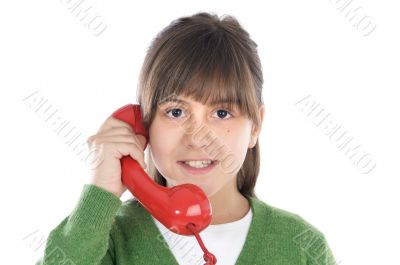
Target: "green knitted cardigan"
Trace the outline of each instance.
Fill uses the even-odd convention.
[[[85,184],[79,199],[71,214],[62,220],[49,234],[43,256],[37,261],[35,265],[96,265],[129,265],[159,264],[174,265],[179,265],[148,211],[136,200],[132,199],[122,202],[118,197],[111,193],[93,185]],[[332,253],[324,236],[321,232],[298,215],[269,205],[255,197],[246,197],[249,201],[253,215],[245,242],[237,261],[236,265],[305,265],[332,265],[336,264]]]

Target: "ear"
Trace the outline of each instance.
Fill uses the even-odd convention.
[[[263,103],[259,108],[260,124],[259,128],[253,125],[252,132],[251,130],[251,135],[248,148],[252,148],[256,145],[259,134],[260,134],[263,121],[265,112],[265,108]]]

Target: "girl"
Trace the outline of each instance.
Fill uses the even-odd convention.
[[[143,125],[149,131],[148,158],[146,167],[144,152],[145,137],[135,134],[127,123],[111,117],[106,120],[95,135],[88,138],[88,145],[102,157],[102,163],[92,171],[90,182],[84,185],[81,196],[72,213],[50,232],[43,258],[36,264],[134,264],[204,264],[203,254],[194,237],[174,234],[149,214],[137,200],[131,199],[123,202],[119,199],[126,189],[121,180],[120,158],[127,155],[138,161],[158,185],[169,187],[185,183],[192,183],[202,188],[212,204],[212,223],[200,233],[207,247],[217,258],[218,264],[283,264],[291,265],[310,264],[333,265],[335,261],[326,240],[321,232],[298,215],[273,207],[258,199],[254,191],[259,171],[260,159],[258,138],[264,115],[262,92],[263,79],[261,65],[255,43],[234,17],[226,16],[220,19],[215,14],[199,13],[192,16],[178,18],[158,34],[147,51],[140,76],[137,96],[143,116]]]

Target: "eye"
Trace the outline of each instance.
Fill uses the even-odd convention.
[[[229,115],[232,116],[229,111],[222,109],[218,109],[216,113],[217,113],[218,117],[222,118],[223,119],[227,116],[225,115]]]
[[[166,109],[165,114],[169,117],[174,118],[178,118],[182,112],[182,109],[178,108],[172,108],[167,110]],[[170,113],[174,116],[172,117],[168,115],[170,112],[172,112]]]
[[[182,110],[185,111],[184,109],[178,108],[170,108],[165,111],[166,116],[170,117],[171,118],[181,118]],[[216,115],[223,120],[226,120],[230,118],[224,118],[228,115],[230,115],[232,118],[232,114],[228,111],[224,109],[219,109],[214,113],[218,114]],[[171,114],[172,116],[168,115]]]

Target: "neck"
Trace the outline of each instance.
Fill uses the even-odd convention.
[[[212,215],[212,219],[210,224],[215,224],[213,225],[228,223],[236,221],[242,218],[247,214],[250,209],[249,203],[246,197],[241,194],[237,189],[236,180],[232,183],[228,184],[219,191],[210,197],[209,198],[212,208],[213,213]]]

